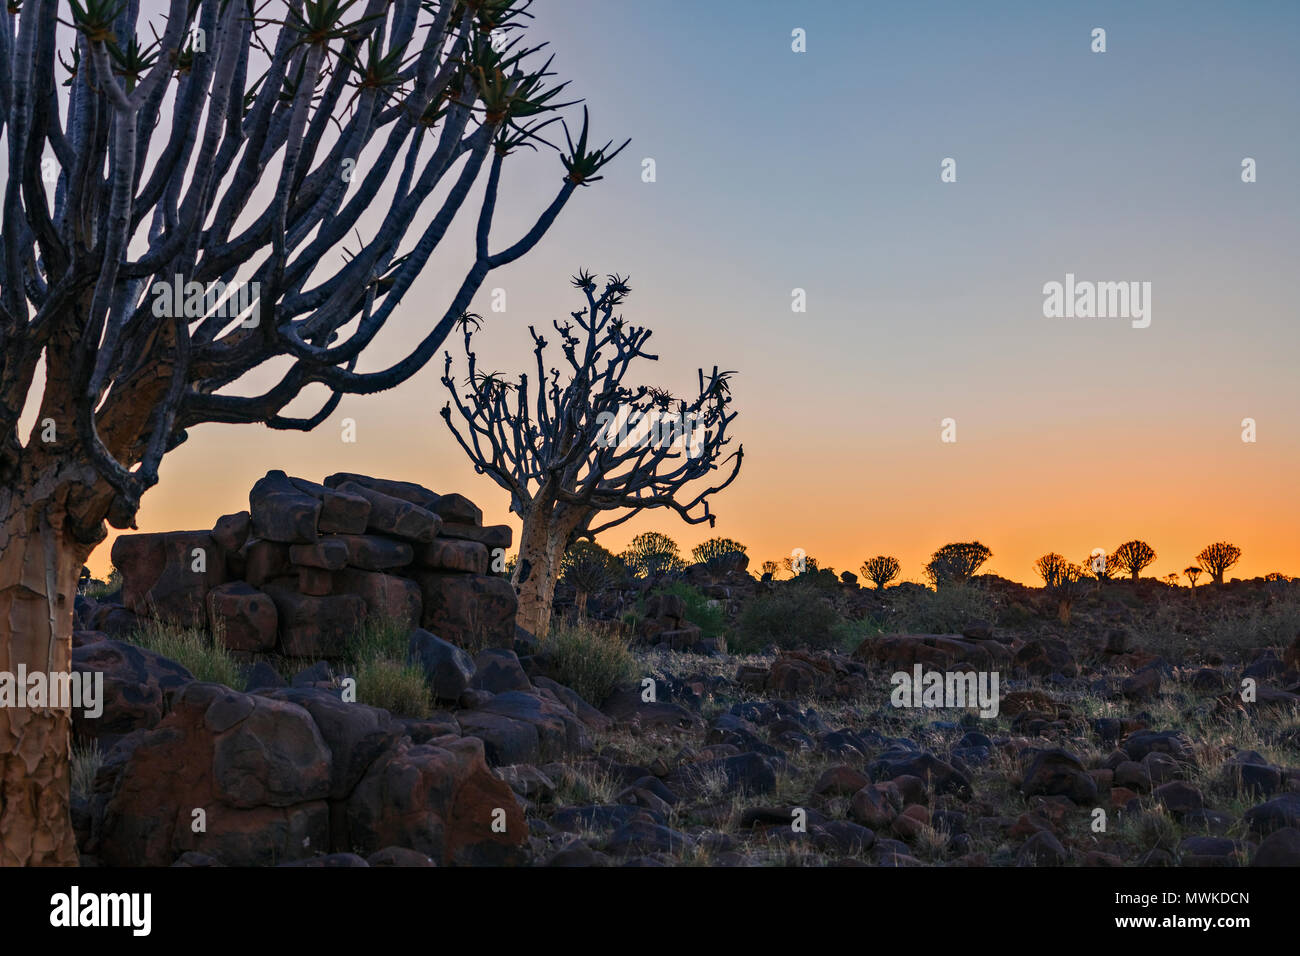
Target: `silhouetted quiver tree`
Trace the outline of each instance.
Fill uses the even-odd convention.
[[[1197,556],[1198,565],[1211,575],[1216,585],[1222,585],[1225,572],[1238,562],[1242,553],[1240,548],[1227,542],[1216,542],[1203,549]]]
[[[694,561],[698,563],[706,563],[710,560],[732,554],[746,554],[746,546],[737,541],[724,537],[714,537],[705,540],[693,548],[691,553]]]
[[[1051,597],[1057,602],[1059,620],[1064,626],[1070,623],[1072,605],[1083,593],[1087,576],[1083,567],[1070,562],[1061,555],[1054,552],[1042,556],[1035,563],[1035,569],[1042,578],[1046,589]]]
[[[165,456],[199,423],[260,423],[275,429],[310,430],[332,414],[344,394],[367,394],[399,386],[430,360],[491,271],[519,259],[537,245],[578,187],[595,180],[612,153],[589,147],[587,126],[562,156],[566,172],[558,189],[523,236],[493,242],[493,223],[505,159],[520,147],[535,148],[561,104],[547,68],[522,41],[524,2],[427,0],[252,2],[245,0],[170,0],[161,23],[139,23],[138,1],[83,0],[60,21],[57,0],[22,0],[0,17],[0,125],[7,147],[0,253],[0,669],[68,670],[76,574],[110,525],[128,529]],[[0,864],[74,863],[77,853],[68,816],[68,713],[2,709],[0,721]],[[462,211],[475,218],[469,265],[449,301],[406,318],[424,325],[412,351],[385,369],[357,372],[359,357],[383,329]],[[16,427],[29,399],[36,404],[38,426],[24,445]],[[314,404],[302,414],[287,408],[300,394]],[[43,392],[31,394],[43,360]],[[477,210],[465,210],[477,183]],[[57,59],[70,75],[60,84]]]
[[[1153,562],[1157,556],[1155,551],[1146,542],[1136,539],[1122,543],[1110,557],[1114,558],[1118,566],[1130,574],[1131,579],[1135,581],[1139,579],[1140,572]]]
[[[875,584],[877,590],[882,590],[891,581],[897,577],[900,571],[900,565],[899,560],[891,556],[879,555],[866,560],[860,568],[861,574]]]
[[[946,544],[935,552],[925,568],[926,576],[936,588],[944,585],[964,583],[970,579],[975,573],[992,555],[991,550],[978,541]]]
[[[731,420],[730,372],[699,372],[699,392],[688,402],[657,389],[623,384],[636,359],[658,360],[644,349],[651,330],[626,324],[615,312],[630,290],[625,279],[610,275],[599,294],[594,276],[582,271],[572,282],[585,299],[585,308],[571,313],[572,322],[554,322],[565,369],[546,367],[547,340],[532,327],[537,378],[522,373],[514,383],[479,371],[471,344],[475,323],[466,321],[464,344],[468,366],[467,391],[460,392],[451,374],[452,358],[448,352],[443,381],[452,397],[441,414],[479,472],[488,475],[510,494],[512,511],[523,519],[519,562],[513,579],[520,601],[519,624],[539,635],[547,633],[560,557],[574,539],[592,538],[649,508],[669,508],[690,524],[715,521],[707,500],[734,481],[743,458],[743,447],[724,457]],[[725,477],[711,484],[704,480],[730,462],[734,463]],[[464,431],[452,421],[453,405]]]

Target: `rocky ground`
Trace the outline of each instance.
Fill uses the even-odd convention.
[[[1233,665],[1182,667],[1121,644],[1022,638],[979,624],[963,634],[869,637],[851,654],[798,651],[743,657],[652,649],[636,652],[643,679],[623,685],[597,708],[548,676],[547,652],[522,631],[514,647],[483,650],[475,657],[422,631],[412,639],[443,708],[419,720],[340,700],[341,676],[319,662],[282,687],[270,667],[251,673],[249,693],[192,681],[179,666],[123,642],[83,635],[76,666],[106,672],[111,706],[93,729],[109,754],[75,809],[86,863],[157,865],[269,864],[328,865],[526,864],[547,866],[774,865],[1175,866],[1300,865],[1300,643]],[[999,716],[891,706],[889,675],[918,663],[941,670],[994,669],[1002,675]],[[1254,702],[1241,700],[1242,678],[1258,683]],[[204,832],[194,831],[197,810],[204,810]]]

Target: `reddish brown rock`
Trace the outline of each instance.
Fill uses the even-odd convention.
[[[366,528],[370,507],[370,502],[363,497],[296,478],[289,479],[297,489],[318,499],[322,503],[317,522],[317,530],[321,533],[363,533]]]
[[[257,538],[285,543],[311,543],[317,538],[317,522],[321,507],[320,500],[296,487],[283,471],[273,470],[256,483],[250,492],[250,508],[252,519],[252,532]]]
[[[289,574],[292,568],[289,556],[289,545],[258,539],[252,539],[246,543],[241,552],[244,559],[244,578],[251,586],[260,588],[269,581]]]
[[[242,694],[220,686],[194,682],[176,693],[171,710],[156,728],[123,741],[107,774],[107,803],[93,852],[109,866],[167,866],[189,850],[204,853],[227,865],[270,865],[309,857],[328,849],[331,754],[306,710],[293,704]],[[205,827],[199,833],[191,826],[196,808],[203,811]]]
[[[503,577],[445,572],[419,572],[414,576],[421,589],[423,601],[421,626],[456,645],[475,651],[485,647],[513,647],[518,601],[510,582]]]
[[[521,809],[508,785],[493,775],[486,764],[482,741],[472,737],[460,738],[443,737],[419,746],[403,740],[375,761],[345,804],[349,844],[367,854],[387,846],[399,846],[425,854],[443,864],[498,865],[520,862],[529,831]]]
[[[341,535],[332,540],[341,541],[346,546],[346,565],[368,571],[380,571],[409,565],[413,561],[414,553],[412,546],[407,543],[373,535]]]
[[[136,613],[175,621],[185,626],[204,626],[207,617],[206,600],[209,591],[226,580],[225,555],[208,531],[180,531],[170,533],[122,535],[115,540],[111,553],[114,566],[120,570],[123,578],[122,604]]]
[[[367,617],[378,617],[396,621],[412,629],[418,626],[421,618],[422,602],[421,590],[417,583],[404,577],[349,568],[334,574],[336,590],[340,593],[354,594],[359,596],[365,601]]]
[[[471,501],[462,495],[453,493],[439,496],[431,509],[445,521],[478,526],[482,526],[482,511]]]
[[[276,645],[278,616],[274,602],[266,595],[244,582],[238,581],[220,585],[208,593],[208,619],[211,632],[220,636],[225,646],[231,650],[255,652],[272,650]]]
[[[443,537],[439,537],[427,545],[419,552],[418,563],[423,567],[433,570],[455,571],[476,574],[487,574],[489,565],[489,552],[486,546],[478,542]]]
[[[440,534],[446,537],[479,542],[484,545],[491,551],[497,549],[509,549],[512,539],[512,529],[507,525],[488,526],[482,527],[466,523],[443,521]]]
[[[438,494],[416,483],[387,479],[383,479],[352,473],[337,473],[324,478],[324,485],[332,489],[337,489],[343,484],[351,482],[380,493],[407,501],[431,512],[440,498]]]
[[[330,570],[340,570],[348,563],[349,547],[346,539],[338,537],[323,537],[311,544],[292,545],[289,549],[289,559],[292,565]]]
[[[228,552],[235,552],[242,548],[251,533],[251,517],[249,511],[242,511],[233,514],[225,515],[218,519],[211,533],[214,540],[222,549]]]
[[[334,593],[334,573],[328,570],[312,567],[303,567],[298,569],[297,590],[304,595],[319,596],[326,596]]]
[[[280,619],[281,649],[289,656],[326,658],[343,656],[348,641],[360,628],[365,618],[366,604],[361,597],[349,594],[326,596],[308,596],[276,586],[268,586],[267,593],[274,600]]]
[[[367,530],[391,535],[411,541],[425,543],[430,542],[437,536],[442,525],[442,519],[432,512],[408,501],[387,495],[352,482],[346,482],[339,486],[338,490],[363,497],[370,503],[371,509],[367,519]]]

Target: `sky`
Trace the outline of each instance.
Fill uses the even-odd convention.
[[[754,567],[802,549],[824,566],[853,570],[876,553],[899,557],[903,579],[920,580],[927,557],[944,542],[977,539],[994,552],[985,570],[1031,583],[1035,558],[1054,550],[1073,560],[1137,537],[1159,554],[1147,574],[1181,572],[1207,543],[1229,539],[1244,551],[1232,574],[1300,573],[1300,411],[1297,258],[1300,243],[1300,5],[1292,3],[909,3],[551,0],[537,4],[529,38],[549,42],[557,74],[590,109],[595,137],[633,141],[598,183],[580,190],[535,252],[490,276],[473,307],[487,322],[475,345],[482,367],[513,374],[528,367],[530,323],[541,327],[579,307],[567,280],[579,268],[631,276],[623,317],[656,330],[637,380],[687,393],[700,366],[735,369],[732,432],[746,453],[740,478],[712,501],[717,525],[688,525],[670,511],[645,512],[600,539],[616,552],[638,531],[662,530],[687,549],[713,534],[744,542]],[[466,494],[483,508],[486,521],[512,523],[506,492],[475,472],[436,412],[445,400],[441,356],[406,384],[380,395],[346,397],[333,417],[309,435],[248,426],[200,425],[166,461],[137,518],[141,532],[211,527],[219,515],[245,508],[251,484],[272,467],[315,480],[337,471],[358,471]],[[382,369],[420,339],[462,278],[473,235],[459,223],[360,368]],[[1077,281],[1150,283],[1150,325],[1137,329],[1128,318],[1045,318],[1044,285]],[[561,183],[560,159],[550,151],[516,154],[506,164],[493,249],[521,234]],[[89,562],[98,575],[108,568],[108,543]],[[491,311],[492,289],[506,290],[506,311]],[[940,181],[943,160],[955,160],[956,182]],[[1092,52],[1094,28],[1105,29],[1106,52]],[[1244,158],[1255,160],[1256,182],[1241,181]],[[356,422],[356,442],[342,441],[342,420]],[[792,311],[794,289],[804,290],[807,311]],[[1242,441],[1245,418],[1255,420],[1255,442]],[[804,30],[806,51],[792,50],[794,30]]]

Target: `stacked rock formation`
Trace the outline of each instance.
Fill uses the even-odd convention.
[[[512,539],[509,526],[483,526],[481,510],[460,494],[439,495],[417,484],[346,473],[332,475],[319,484],[270,470],[250,491],[250,510],[221,517],[212,530],[124,535],[115,540],[111,556],[123,579],[122,604],[137,614],[210,629],[234,652],[276,652],[295,657],[332,658],[343,654],[347,640],[371,618],[388,618],[411,628],[424,627],[464,648],[511,645],[518,601],[507,579],[489,573],[495,550],[499,568]]]

